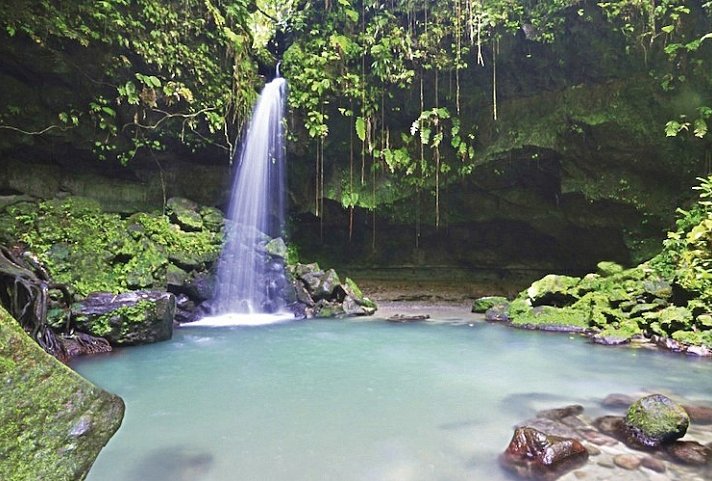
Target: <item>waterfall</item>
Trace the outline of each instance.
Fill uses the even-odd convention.
[[[284,305],[279,294],[286,282],[283,262],[267,254],[265,248],[267,241],[282,235],[284,227],[285,193],[285,143],[284,114],[286,91],[286,80],[278,76],[264,87],[254,108],[251,121],[244,137],[237,162],[226,226],[226,242],[218,264],[216,293],[214,307],[216,314],[253,314],[278,312]]]

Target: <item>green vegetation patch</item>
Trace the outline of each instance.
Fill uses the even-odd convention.
[[[667,337],[687,345],[712,347],[712,177],[700,180],[700,198],[690,211],[680,209],[676,230],[669,233],[661,253],[649,262],[627,269],[611,262],[598,263],[598,274],[589,274],[581,279],[564,276],[550,275],[534,283],[510,305],[509,314],[513,324],[537,326],[555,324],[586,328],[598,333],[600,337],[626,339],[638,335]]]
[[[222,233],[207,229],[186,232],[164,215],[141,213],[125,219],[116,214],[102,212],[98,204],[92,200],[76,197],[46,201],[37,204],[25,203],[8,207],[0,216],[0,225],[6,226],[5,239],[23,242],[40,258],[56,281],[72,286],[78,295],[84,296],[91,292],[102,291],[117,293],[128,289],[149,288],[166,288],[169,260],[186,269],[203,268],[217,259],[222,245]],[[218,224],[217,213],[211,209],[212,227]]]

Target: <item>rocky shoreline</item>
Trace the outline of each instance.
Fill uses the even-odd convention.
[[[533,418],[517,423],[512,441],[499,459],[503,468],[525,479],[544,481],[558,480],[563,481],[610,481],[614,480],[637,481],[705,481],[712,477],[712,407],[698,404],[673,394],[675,401],[661,394],[640,393],[636,395],[611,394],[600,400],[598,407],[609,414],[591,418],[582,405],[571,405],[537,412]]]

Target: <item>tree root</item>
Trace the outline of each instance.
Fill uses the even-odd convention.
[[[68,313],[71,300],[71,296],[66,286],[58,285],[51,282],[49,274],[36,257],[17,246],[10,248],[0,245],[0,302],[20,324],[27,333],[47,352],[64,362],[68,361],[69,356],[63,342],[47,322],[47,316],[49,301],[49,290],[57,288],[62,291]]]

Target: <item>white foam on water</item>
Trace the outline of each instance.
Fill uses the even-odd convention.
[[[276,313],[272,314],[262,313],[227,313],[227,314],[205,317],[197,321],[183,324],[181,327],[224,327],[247,326],[260,326],[287,322],[295,320],[294,313]]]

